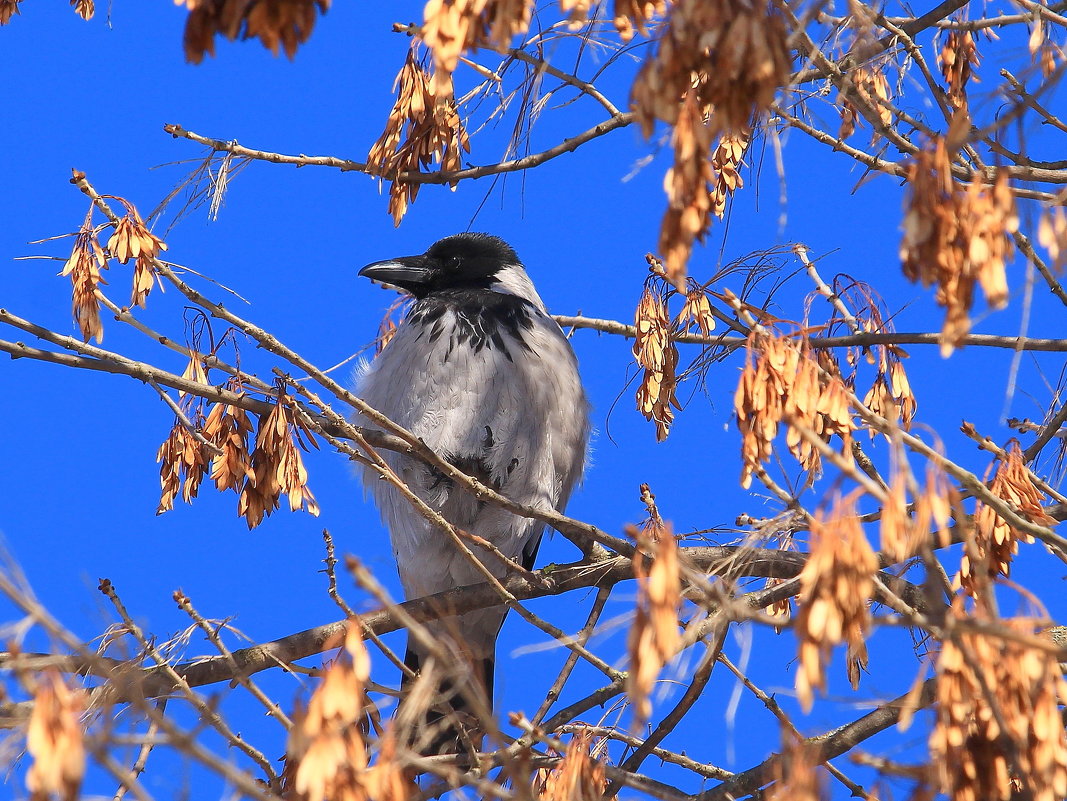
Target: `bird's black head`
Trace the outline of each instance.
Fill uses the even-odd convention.
[[[361,269],[359,275],[405,290],[418,299],[438,291],[450,289],[489,289],[499,282],[504,271],[522,270],[521,264],[514,250],[500,238],[483,233],[461,233],[439,240],[421,255],[396,258],[371,264]]]

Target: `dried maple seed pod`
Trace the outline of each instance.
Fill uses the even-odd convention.
[[[256,38],[276,56],[282,48],[291,60],[300,45],[307,41],[313,31],[318,13],[326,13],[330,6],[330,0],[261,0],[251,3],[246,0],[174,0],[179,5],[184,4],[189,10],[184,33],[184,47],[187,60],[198,64],[206,53],[214,56],[214,38],[217,33],[230,40]]]
[[[0,26],[6,25],[15,14],[20,14],[19,7],[20,0],[0,0]]]
[[[799,659],[796,680],[797,695],[803,709],[810,710],[816,689],[825,689],[824,669],[834,646],[846,642],[853,661],[862,666],[866,664],[865,636],[870,624],[868,602],[874,588],[873,577],[879,566],[878,559],[865,536],[855,510],[855,495],[840,500],[829,513],[816,515],[812,522],[809,555],[800,575],[799,609],[795,625],[798,639]],[[850,680],[858,676],[858,666],[854,677],[850,668]]]
[[[948,97],[954,108],[962,108],[967,104],[966,88],[973,75],[973,70],[980,64],[976,45],[970,31],[954,31],[949,32],[941,49],[938,54],[938,63],[948,87]]]
[[[671,124],[674,161],[664,180],[669,205],[662,222],[659,242],[670,281],[682,291],[687,262],[694,244],[705,237],[716,202],[721,207],[719,178],[712,162],[712,145],[722,133],[743,137],[770,108],[778,90],[789,81],[791,59],[783,17],[767,3],[742,0],[678,0],[670,6],[665,31],[633,84],[632,97],[635,115],[646,137],[651,136],[657,120]]]
[[[102,276],[101,271],[107,268],[107,259],[95,235],[92,224],[92,209],[90,208],[77,234],[72,252],[59,276],[70,276],[73,288],[72,297],[72,310],[74,319],[85,342],[94,337],[98,343],[103,341],[103,329],[99,311],[100,303],[97,297],[98,287],[107,283]]]
[[[786,424],[786,445],[805,470],[813,473],[821,468],[821,457],[813,437],[827,443],[835,433],[842,439],[842,455],[851,459],[852,433],[857,429],[849,408],[848,393],[840,376],[822,374],[817,357],[811,354],[805,345],[785,336],[770,336],[752,333],[746,348],[746,362],[734,397],[735,417],[742,439],[742,487],[750,486],[752,476],[773,454],[773,443],[782,424]]]
[[[26,749],[33,761],[26,775],[26,785],[33,799],[59,798],[63,801],[75,801],[79,796],[79,790],[85,769],[86,755],[81,717],[85,707],[85,691],[69,688],[57,670],[48,670],[37,679],[32,711],[26,732]]]
[[[313,516],[320,514],[318,504],[307,485],[308,474],[300,454],[301,449],[306,450],[309,446],[318,447],[313,435],[294,410],[291,399],[282,392],[267,418],[260,423],[250,465],[254,477],[247,480],[242,488],[238,503],[238,515],[244,517],[250,529],[260,524],[264,518],[280,507],[280,497],[283,492],[287,495],[291,512],[304,508]]]
[[[903,226],[904,233],[900,251],[905,276],[926,286],[936,286],[936,302],[947,310],[941,334],[941,353],[946,356],[962,343],[970,329],[970,311],[976,284],[981,287],[991,309],[1003,308],[1007,301],[1006,264],[1014,254],[1012,236],[1018,229],[1019,221],[1006,170],[999,170],[992,186],[977,179],[968,185],[958,184],[952,177],[948,148],[943,138],[939,138],[928,148],[921,151],[908,169],[909,194]]]
[[[389,795],[369,795],[370,784],[380,784],[381,774],[391,768],[395,754],[381,749],[375,769],[379,774],[376,780],[368,772],[369,756],[361,724],[368,701],[366,695],[370,661],[361,637],[358,621],[348,621],[344,652],[326,669],[306,709],[298,714],[290,731],[286,751],[286,781],[302,801],[325,801],[333,799],[395,798]],[[398,797],[397,801],[411,795],[405,794]]]
[[[939,790],[954,799],[1009,799],[1024,795],[1037,801],[1055,801],[1067,796],[1067,742],[1059,707],[1067,701],[1067,687],[1054,654],[1025,643],[1024,637],[1037,633],[1037,622],[1026,618],[996,619],[996,626],[1006,626],[1016,638],[970,632],[953,627],[954,636],[944,641],[936,663],[935,724],[928,741]],[[973,621],[975,615],[956,602],[951,617],[961,621]]]
[[[88,21],[94,16],[95,10],[95,5],[94,0],[70,0],[70,4],[78,15],[84,20]]]
[[[463,53],[486,47],[498,50],[506,49],[514,37],[527,32],[532,17],[533,3],[529,0],[429,0],[424,8],[424,22],[421,29],[422,38],[433,53],[435,68],[433,80],[440,96],[451,91],[453,73]]]
[[[534,797],[540,801],[595,801],[602,798],[608,783],[602,755],[604,742],[594,743],[594,737],[588,729],[583,728],[572,736],[562,760],[553,769],[539,769],[535,775],[533,785]]]
[[[972,527],[968,529],[957,581],[967,593],[977,598],[986,582],[997,575],[1009,577],[1012,560],[1018,552],[1018,542],[1031,544],[1035,541],[1032,535],[1013,526],[987,504],[980,502],[976,505]],[[1018,443],[1013,441],[1008,447],[1005,458],[1000,461],[989,490],[1026,519],[1038,525],[1056,525],[1057,521],[1044,511],[1045,495],[1035,486]]]
[[[212,460],[210,477],[219,491],[231,489],[238,493],[245,480],[254,480],[255,474],[251,467],[251,457],[249,451],[249,437],[254,429],[247,412],[239,407],[217,402],[212,408],[207,417],[204,427],[204,438],[219,450]]]
[[[652,20],[665,14],[667,9],[667,0],[615,0],[614,5],[613,23],[623,42],[629,42],[637,32],[643,36],[649,36],[648,25]]]
[[[157,460],[161,465],[160,471],[161,497],[157,510],[157,515],[172,510],[174,500],[180,491],[185,502],[190,503],[197,497],[200,484],[207,473],[210,461],[209,453],[203,442],[192,433],[181,420],[176,420],[167,438],[157,452]]]
[[[451,73],[444,77],[437,73],[430,75],[420,65],[412,47],[396,80],[397,97],[384,130],[369,152],[368,165],[371,172],[390,182],[389,197],[389,211],[398,226],[417,195],[421,184],[403,181],[400,176],[407,172],[418,172],[436,162],[442,171],[458,171],[462,166],[462,152],[469,152],[469,139],[460,118],[452,90]]]
[[[1042,215],[1038,228],[1038,241],[1047,250],[1054,265],[1057,269],[1061,269],[1067,261],[1067,213],[1061,208],[1049,208]]]
[[[646,419],[655,422],[658,442],[667,438],[674,416],[672,408],[681,409],[675,394],[677,384],[676,371],[679,355],[675,344],[670,334],[670,319],[667,311],[665,298],[647,285],[635,313],[635,326],[637,330],[633,352],[638,363],[644,370],[636,395],[637,408]]]
[[[627,679],[627,692],[634,709],[633,729],[638,729],[651,714],[650,694],[664,665],[675,657],[681,642],[678,619],[681,602],[681,583],[678,547],[670,528],[654,520],[651,526],[640,532],[630,529],[638,544],[632,559],[635,577],[638,581],[638,599],[628,641],[630,664]]]

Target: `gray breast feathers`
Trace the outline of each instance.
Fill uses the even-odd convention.
[[[571,347],[554,321],[535,307],[525,303],[511,318],[497,314],[491,321],[450,305],[414,311],[358,383],[357,394],[379,411],[411,431],[442,457],[519,503],[546,510],[562,508],[582,471],[589,431],[588,407]],[[399,492],[368,470],[364,477],[389,529],[407,595],[412,597],[482,580],[473,568],[458,561],[444,535],[415,512]],[[488,539],[510,559],[522,559],[524,550],[540,538],[543,524],[522,519],[476,500],[435,470],[409,457],[382,453],[391,466],[419,497],[458,527]],[[499,576],[506,570],[488,558],[485,563]]]

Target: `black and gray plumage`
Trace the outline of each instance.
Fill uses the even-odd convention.
[[[434,243],[424,254],[378,262],[362,268],[360,275],[411,293],[414,303],[386,347],[358,379],[357,393],[364,401],[423,440],[434,452],[517,503],[545,510],[562,510],[583,470],[590,429],[589,409],[574,352],[557,323],[551,318],[514,250],[498,237],[473,233],[453,235]],[[368,468],[363,476],[387,526],[405,595],[410,599],[485,581],[485,577],[442,531],[419,514],[395,487]],[[392,469],[426,503],[456,527],[491,542],[505,556],[531,570],[544,530],[544,523],[517,516],[473,497],[437,470],[411,457],[382,453]],[[430,632],[452,651],[458,651],[470,667],[472,681],[492,700],[495,645],[507,609],[500,606],[448,617],[428,625]],[[505,576],[508,566],[485,549],[470,547],[496,577]],[[425,656],[417,641],[410,637],[406,663],[417,671]]]

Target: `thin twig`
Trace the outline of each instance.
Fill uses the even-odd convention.
[[[100,590],[111,603],[122,620],[126,631],[132,635],[142,652],[151,659],[196,710],[201,719],[212,726],[229,744],[246,754],[263,772],[268,778],[269,784],[277,781],[278,777],[270,760],[261,752],[232,730],[224,718],[204,699],[194,692],[190,685],[180,676],[171,664],[148,639],[129,614],[110,581],[105,579],[100,582]],[[226,655],[227,661],[234,665],[232,655]],[[163,719],[163,716],[156,716],[155,720]]]
[[[175,591],[174,598],[180,609],[189,616],[232,668],[234,681],[243,687],[266,708],[269,715],[277,720],[288,731],[294,724],[276,702],[269,698],[264,691],[247,676],[243,675],[237,665],[230,650],[222,640],[216,628],[212,625],[197,611],[188,597],[180,591]]]

